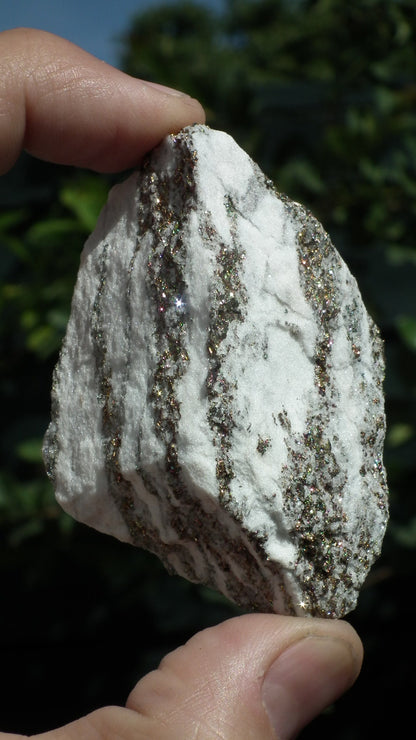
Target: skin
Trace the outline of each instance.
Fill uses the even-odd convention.
[[[285,740],[296,736],[300,729],[351,686],[359,672],[362,659],[362,647],[356,632],[345,622],[256,614],[232,619],[196,634],[190,641],[165,657],[160,666],[141,680],[133,689],[124,707],[104,707],[64,727],[35,736],[43,740],[217,740]],[[129,77],[62,39],[41,31],[18,29],[0,33],[0,175],[10,169],[23,149],[43,160],[92,169],[99,172],[116,172],[137,165],[143,155],[165,136],[193,123],[204,123],[204,111],[198,102],[178,92]],[[24,736],[0,733],[0,740],[15,740]]]

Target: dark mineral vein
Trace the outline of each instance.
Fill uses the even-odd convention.
[[[315,385],[321,398],[319,413],[312,406],[309,411],[304,434],[286,442],[288,449],[288,463],[284,473],[285,509],[294,524],[291,535],[298,543],[298,558],[295,566],[303,592],[302,606],[314,616],[336,616],[336,606],[339,601],[337,591],[339,580],[343,581],[346,593],[351,593],[352,581],[348,574],[350,558],[356,556],[354,544],[346,540],[345,533],[346,516],[343,509],[343,494],[347,479],[341,471],[330,440],[325,433],[336,407],[337,393],[332,380],[331,350],[340,310],[336,280],[340,259],[320,223],[302,207],[283,198],[286,208],[302,226],[297,236],[300,280],[306,300],[311,304],[319,327],[315,351]],[[365,553],[371,535],[363,523],[358,545],[359,557],[369,559]],[[349,336],[353,353],[357,357],[358,347],[356,321],[352,326]],[[349,611],[349,604],[344,604],[344,610]],[[339,571],[334,578],[335,567]],[[351,322],[354,315],[351,307]]]
[[[232,322],[244,322],[244,305],[247,301],[246,290],[241,278],[241,267],[245,256],[239,245],[236,230],[236,213],[231,197],[227,195],[224,203],[230,225],[231,245],[219,244],[212,288],[207,345],[209,368],[206,384],[209,403],[208,420],[213,433],[213,443],[216,449],[216,473],[219,489],[219,500],[224,506],[231,501],[230,485],[234,475],[231,454],[233,421],[233,393],[237,381],[226,379],[222,368],[228,352],[226,340]]]
[[[154,238],[148,260],[146,282],[154,306],[156,347],[158,353],[150,396],[153,409],[155,434],[165,445],[165,477],[172,495],[168,495],[171,513],[169,521],[181,544],[167,546],[171,553],[180,548],[182,565],[185,561],[190,580],[201,580],[201,573],[196,573],[186,543],[192,541],[204,557],[207,585],[215,585],[216,577],[211,565],[212,559],[221,564],[224,579],[238,604],[241,588],[251,595],[252,607],[270,610],[274,601],[268,576],[259,572],[253,550],[263,559],[260,539],[251,533],[246,533],[251,546],[235,541],[232,532],[236,524],[235,512],[229,512],[221,525],[229,530],[222,534],[217,517],[206,512],[185,485],[178,456],[178,430],[180,419],[180,406],[177,396],[177,386],[186,371],[189,360],[186,345],[188,326],[186,271],[187,247],[182,238],[189,213],[195,198],[193,174],[195,155],[179,135],[175,140],[176,147],[182,149],[174,176],[175,195],[172,191],[172,180],[151,172],[143,184],[139,223],[140,235],[151,229]],[[227,198],[225,206],[231,223],[232,246],[219,245],[212,298],[214,307],[210,315],[207,345],[209,368],[206,385],[209,402],[208,416],[217,452],[216,469],[220,498],[225,508],[230,495],[229,485],[232,478],[231,445],[233,387],[222,374],[222,362],[226,355],[226,337],[231,321],[242,321],[246,296],[240,273],[244,255],[238,245],[235,230],[235,215],[231,199]],[[148,490],[160,496],[150,477],[141,466],[139,472]],[[217,239],[217,234],[208,219],[202,231],[207,239]],[[241,583],[232,573],[230,565],[235,559],[243,573]],[[281,580],[280,570],[276,564],[270,562],[267,567]],[[284,591],[282,597],[288,610],[294,612]]]
[[[94,300],[91,319],[91,334],[95,360],[96,382],[98,391],[97,400],[101,407],[101,414],[104,458],[109,493],[121,514],[130,533],[135,542],[147,547],[149,543],[149,532],[139,525],[138,505],[135,501],[134,489],[131,483],[123,476],[120,464],[120,449],[122,442],[122,430],[124,415],[125,390],[122,389],[117,399],[113,390],[111,367],[107,357],[108,353],[105,330],[102,321],[102,303],[105,292],[108,275],[108,259],[109,245],[105,243],[101,257],[98,289]],[[130,307],[126,312],[128,319],[126,325],[126,337],[129,344],[131,327]],[[145,521],[149,520],[146,502],[140,501],[141,516]],[[124,374],[124,386],[126,381],[130,363],[126,363]],[[138,542],[137,538],[139,531],[141,536]],[[127,290],[126,297],[127,302],[129,297]]]
[[[147,267],[146,283],[154,305],[156,346],[158,353],[150,396],[150,400],[153,408],[155,433],[165,446],[165,465],[166,479],[175,500],[180,501],[186,491],[178,458],[178,428],[180,417],[180,404],[177,397],[177,383],[186,371],[189,360],[186,344],[188,318],[187,303],[187,288],[184,277],[187,254],[187,247],[182,238],[184,223],[188,219],[194,190],[193,171],[195,163],[195,157],[178,138],[175,143],[180,150],[177,157],[178,163],[173,180],[153,175],[150,188],[153,210],[148,212],[153,219],[152,227],[154,236]]]

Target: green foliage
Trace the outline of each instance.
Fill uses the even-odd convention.
[[[106,197],[108,186],[102,178],[82,173],[55,175],[41,197],[33,198],[34,188],[27,187],[28,172],[31,168],[24,156],[17,169],[16,198],[20,200],[18,207],[5,207],[0,217],[0,386],[2,397],[2,434],[0,438],[0,457],[3,471],[0,475],[0,526],[7,526],[7,541],[16,542],[40,533],[50,518],[63,519],[54,498],[52,488],[46,479],[41,456],[41,445],[48,418],[51,371],[61,344],[69,314],[70,302],[79,261],[80,248],[95,222]],[[11,197],[6,185],[0,197],[6,201]]]
[[[8,353],[2,352],[3,362],[10,363],[10,351],[28,350],[42,359],[47,359],[59,348],[68,317],[70,300],[78,264],[80,247],[94,224],[106,196],[106,185],[96,176],[79,175],[76,179],[68,180],[56,194],[57,200],[39,217],[39,207],[4,211],[0,220],[0,232],[2,284],[0,288],[0,308],[3,319],[0,326],[0,341]]]
[[[230,0],[217,14],[202,4],[183,3],[162,5],[137,15],[123,38],[123,67],[131,74],[176,87],[198,97],[205,106],[209,125],[229,131],[285,193],[309,206],[322,221],[357,278],[365,300],[387,343],[386,405],[389,429],[385,451],[391,495],[392,522],[382,558],[372,572],[352,620],[363,636],[369,656],[360,686],[333,712],[317,723],[317,736],[344,740],[387,736],[386,712],[380,714],[379,695],[387,696],[396,735],[412,720],[405,716],[413,677],[408,656],[413,642],[414,600],[406,598],[415,575],[416,539],[414,494],[416,465],[416,3],[407,0]],[[50,706],[60,707],[53,681],[48,683],[46,675],[58,669],[50,655],[63,650],[71,663],[73,645],[81,643],[95,667],[79,676],[82,653],[74,657],[78,678],[70,684],[80,686],[77,707],[56,716],[57,725],[98,704],[119,699],[106,682],[112,669],[124,694],[138,674],[154,666],[161,655],[197,629],[237,612],[219,597],[168,576],[152,557],[132,550],[74,524],[57,507],[40,461],[41,438],[48,422],[51,375],[67,319],[81,246],[94,224],[110,183],[100,176],[60,169],[25,158],[0,184],[0,384],[3,422],[0,443],[0,532],[8,547],[0,552],[0,574],[15,607],[0,633],[9,634],[16,652],[23,627],[19,617],[41,593],[41,618],[32,612],[33,639],[42,645],[27,678],[39,675],[40,665],[49,659],[41,681],[48,698],[43,718],[27,707],[27,728],[16,717],[9,730],[33,732],[47,729],[52,722]],[[4,644],[2,654],[12,675],[16,656]],[[67,614],[55,614],[55,590],[66,605]],[[314,737],[313,728],[302,736]]]

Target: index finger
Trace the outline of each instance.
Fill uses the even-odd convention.
[[[197,101],[176,91],[133,78],[94,57],[68,41],[46,32],[28,29],[17,29],[0,33],[0,174],[6,172],[14,163],[23,148],[39,158],[57,163],[89,168],[101,172],[115,172],[136,165],[144,154],[152,148],[168,133],[175,133],[185,126],[205,120],[203,109]]]

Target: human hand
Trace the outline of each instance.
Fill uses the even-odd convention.
[[[133,78],[99,60],[67,41],[48,33],[29,29],[17,29],[0,33],[0,174],[5,173],[14,163],[22,149],[42,159],[57,163],[89,168],[101,172],[117,172],[137,165],[142,155],[158,144],[165,135],[176,132],[187,125],[204,122],[205,114],[199,102],[174,90]]]
[[[356,634],[347,622],[258,614],[234,618],[196,634],[190,641],[165,657],[158,668],[140,680],[131,693],[125,707],[104,707],[62,728],[36,736],[40,740],[209,740],[288,740],[351,685],[359,672],[361,660],[361,644]],[[0,740],[18,740],[19,736],[0,733]]]
[[[362,654],[361,644],[354,630],[345,622],[295,618],[258,614],[239,617],[199,633],[186,644],[166,657],[157,670],[144,677],[132,691],[125,707],[105,707],[64,727],[38,736],[44,740],[100,740],[119,738],[135,740],[262,740],[291,738],[308,722],[349,687],[359,672]],[[0,34],[0,173],[6,172],[14,163],[22,148],[45,160],[110,172],[136,166],[143,154],[154,146],[166,135],[192,123],[204,121],[204,113],[198,102],[180,94],[130,77],[98,60],[64,40],[42,32],[23,29]],[[0,733],[0,740],[16,740],[20,736]]]

